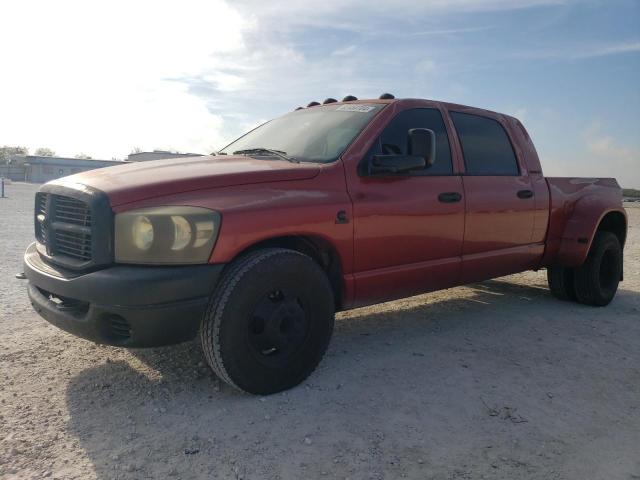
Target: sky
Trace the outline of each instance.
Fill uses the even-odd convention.
[[[547,176],[616,176],[623,186],[640,188],[640,0],[439,0],[380,2],[373,0],[272,1],[246,0],[119,1],[4,0],[0,6],[0,144],[50,148],[60,155],[90,154],[93,158],[123,158],[135,148],[207,153],[218,149],[253,126],[313,101],[352,94],[360,98],[375,98],[387,91],[399,98],[427,98],[476,106],[515,115],[525,124],[537,147]]]

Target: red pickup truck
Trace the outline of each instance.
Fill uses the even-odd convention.
[[[510,116],[471,107],[419,99],[398,99],[386,94],[379,99],[314,102],[255,128],[214,155],[135,163],[82,173],[44,184],[36,195],[34,219],[36,242],[29,246],[23,260],[30,299],[36,311],[53,325],[92,341],[126,347],[156,346],[183,341],[199,333],[208,363],[219,377],[246,393],[267,394],[289,388],[303,381],[317,366],[329,343],[337,311],[529,270],[547,269],[551,293],[561,298],[599,307],[610,303],[623,276],[623,249],[628,225],[620,188],[614,178],[544,178],[534,145],[521,122]]]

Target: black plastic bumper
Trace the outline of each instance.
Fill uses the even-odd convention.
[[[211,293],[224,267],[222,264],[167,267],[139,266],[115,266],[88,273],[80,274],[55,267],[42,261],[33,243],[27,250],[24,257],[24,272],[29,281],[28,292],[33,307],[43,318],[63,330],[98,343],[127,347],[149,347],[177,343],[192,338],[197,332]]]

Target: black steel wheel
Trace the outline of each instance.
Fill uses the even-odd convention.
[[[306,314],[301,300],[294,291],[275,289],[268,292],[259,300],[254,309],[249,325],[249,342],[252,352],[261,363],[270,366],[283,366],[303,347],[308,338],[310,331],[310,316]]]
[[[241,390],[256,394],[270,394],[290,388],[300,383],[315,369],[325,352],[331,337],[334,321],[334,300],[331,286],[324,272],[313,259],[297,251],[275,248],[253,252],[239,259],[230,266],[213,294],[201,328],[201,338],[205,357],[216,374],[227,383]]]
[[[612,232],[601,231],[596,233],[585,263],[576,269],[574,278],[575,284],[575,291],[577,299],[580,303],[596,306],[606,306],[612,301],[617,291],[618,285],[622,276],[623,260],[622,248],[618,239]]]

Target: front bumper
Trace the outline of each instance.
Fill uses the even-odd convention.
[[[223,264],[166,267],[144,266],[115,266],[87,273],[71,272],[44,262],[36,250],[32,243],[24,254],[24,272],[29,282],[28,293],[34,309],[51,324],[80,337],[99,343],[127,347],[150,347],[176,343],[193,338],[197,332],[208,303],[209,297],[224,267]]]

